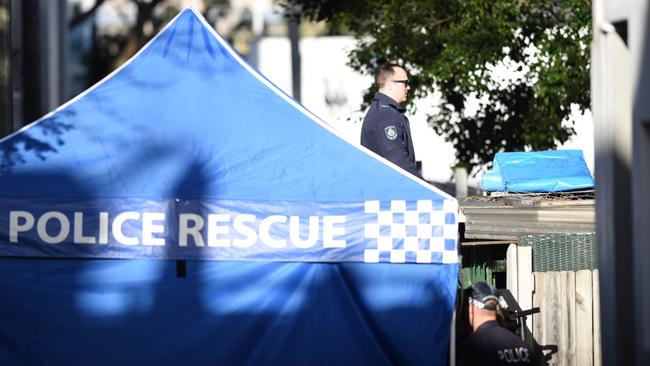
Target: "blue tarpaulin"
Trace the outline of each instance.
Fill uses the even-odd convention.
[[[581,189],[594,189],[594,181],[584,159],[582,151],[578,150],[551,150],[538,152],[507,152],[497,153],[494,158],[492,170],[484,174],[481,181],[482,189],[486,191],[534,192],[557,192]]]
[[[458,267],[457,244],[457,201],[359,146],[348,144],[332,129],[249,66],[192,8],[181,13],[129,62],[83,94],[24,129],[0,141],[0,335],[0,359],[5,364],[99,365],[138,364],[408,365],[445,364]],[[188,260],[184,269],[178,260]]]

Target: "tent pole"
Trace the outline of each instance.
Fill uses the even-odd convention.
[[[456,366],[456,308],[455,306],[452,314],[451,321],[450,335],[449,350],[449,366]]]

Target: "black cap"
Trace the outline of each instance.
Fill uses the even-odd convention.
[[[469,301],[476,306],[481,309],[490,310],[497,310],[499,302],[499,295],[497,290],[485,282],[477,282],[471,286],[471,293]]]

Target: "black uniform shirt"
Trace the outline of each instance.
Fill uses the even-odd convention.
[[[537,365],[531,347],[520,338],[510,331],[500,326],[497,321],[488,321],[483,324],[463,342],[459,355],[459,366],[474,365],[511,365],[515,366],[526,365]]]
[[[365,117],[363,123],[361,135],[361,144],[367,148],[390,161],[414,175],[421,178],[417,170],[409,123],[408,119],[404,114],[405,110],[396,101],[382,93],[376,93]]]

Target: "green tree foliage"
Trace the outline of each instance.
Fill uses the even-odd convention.
[[[590,106],[589,83],[589,44],[591,37],[591,0],[398,0],[349,1],[343,0],[284,0],[284,6],[291,8],[300,7],[302,16],[310,20],[324,20],[353,32],[358,38],[358,45],[350,54],[350,66],[363,73],[371,74],[378,64],[388,61],[396,61],[405,64],[411,73],[413,97],[422,98],[439,90],[442,96],[440,105],[430,107],[428,121],[432,128],[455,146],[457,163],[473,169],[489,163],[497,151],[519,151],[529,148],[536,150],[551,149],[564,142],[576,131],[569,125],[563,126],[574,104],[584,111]],[[469,108],[470,97],[479,101],[478,111]],[[366,96],[366,104],[373,92],[372,86]],[[514,73],[498,71],[513,69]]]

